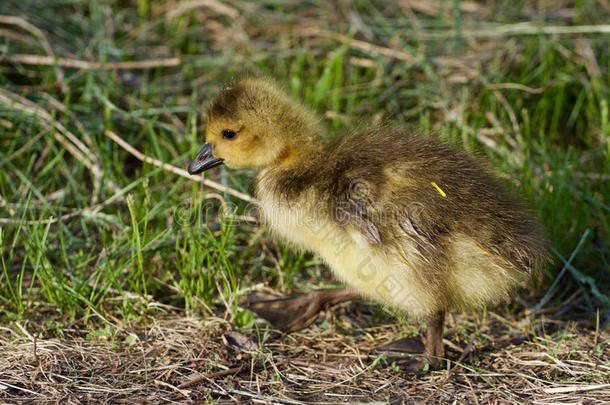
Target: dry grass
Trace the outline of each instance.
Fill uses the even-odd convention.
[[[441,370],[420,375],[401,372],[373,353],[373,349],[394,339],[404,331],[394,324],[373,324],[365,314],[370,307],[354,306],[337,308],[335,321],[320,321],[305,331],[287,336],[281,336],[264,328],[245,331],[247,337],[233,330],[225,320],[170,317],[154,320],[144,325],[124,325],[121,332],[111,338],[86,336],[78,329],[66,330],[67,335],[60,339],[35,339],[21,326],[1,329],[0,349],[5,353],[0,360],[0,400],[7,402],[24,401],[51,403],[168,403],[234,402],[265,403],[318,403],[357,402],[410,403],[418,401],[441,403],[579,403],[596,404],[607,403],[610,398],[610,332],[585,329],[576,324],[508,319],[492,313],[485,322],[469,315],[452,318],[445,336],[448,348],[446,366],[452,368],[451,373]],[[472,350],[457,364],[471,336],[476,336]]]

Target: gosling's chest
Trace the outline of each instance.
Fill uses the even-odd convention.
[[[324,203],[314,196],[287,201],[280,200],[264,193],[259,193],[262,217],[268,227],[284,240],[298,248],[313,251],[324,257],[334,254],[339,254],[353,244],[353,240],[347,232],[328,218]]]

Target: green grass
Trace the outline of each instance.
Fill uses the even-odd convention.
[[[441,1],[438,11],[409,13],[387,1],[354,1],[352,11],[367,29],[358,30],[345,12],[320,1],[287,3],[265,0],[248,9],[246,2],[227,1],[228,11],[199,8],[169,18],[166,13],[178,8],[171,2],[29,1],[2,0],[0,14],[21,17],[40,30],[58,57],[106,63],[180,56],[179,66],[116,70],[85,69],[17,63],[0,57],[0,244],[2,248],[0,279],[0,321],[31,319],[52,330],[83,322],[93,330],[118,327],[121,321],[150,317],[168,311],[223,316],[240,326],[251,324],[253,317],[237,305],[244,293],[265,283],[280,291],[334,284],[327,271],[315,257],[290,251],[254,225],[219,217],[220,202],[206,186],[138,161],[104,134],[110,129],[148,156],[183,168],[202,143],[206,104],[227,79],[247,68],[277,77],[296,96],[325,116],[325,123],[332,134],[371,123],[392,121],[416,131],[432,131],[486,159],[531,201],[550,234],[555,260],[530,296],[539,300],[565,266],[551,300],[561,300],[580,288],[587,311],[608,309],[610,212],[609,38],[607,33],[569,34],[500,34],[503,25],[529,21],[541,27],[604,24],[610,15],[597,1],[579,1],[570,6],[573,21],[538,8],[539,2],[497,2],[474,13],[458,10],[459,1]],[[12,36],[0,33],[1,56],[21,54],[45,56],[45,47],[25,25],[0,24]],[[252,193],[252,172],[221,169],[205,175],[242,192]],[[412,54],[415,62],[377,54],[373,45]],[[239,216],[253,208],[229,195],[220,196]],[[370,45],[359,46],[333,38],[328,28]],[[51,223],[46,220],[71,214],[71,218]],[[327,16],[336,11],[338,17],[330,23]],[[85,156],[76,157],[67,144]],[[84,146],[77,146],[68,132]]]

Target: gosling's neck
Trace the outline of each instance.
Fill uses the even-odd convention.
[[[312,165],[315,161],[319,160],[324,150],[324,144],[321,138],[314,138],[301,142],[292,142],[286,145],[278,157],[266,170],[275,171],[298,170],[303,167]]]
[[[326,143],[325,133],[318,121],[306,119],[291,127],[292,132],[285,132],[285,146],[276,159],[270,164],[260,170],[257,177],[257,197],[262,198],[271,196],[284,201],[292,201],[319,180],[320,174],[319,168],[324,166]]]
[[[319,158],[325,149],[326,140],[326,135],[319,118],[312,112],[303,106],[297,105],[288,105],[283,116],[281,128],[282,134],[282,139],[285,143],[285,147],[281,151],[278,156],[267,169],[269,170],[286,169],[293,169],[304,165],[308,165]]]

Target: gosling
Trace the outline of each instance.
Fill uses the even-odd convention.
[[[414,358],[407,368],[420,370],[426,367],[437,367],[444,355],[443,326],[446,312],[473,309],[508,298],[509,292],[547,262],[547,242],[542,227],[515,196],[509,192],[485,169],[463,152],[435,138],[412,134],[398,128],[378,127],[348,133],[330,140],[313,112],[289,96],[278,83],[267,77],[242,76],[221,90],[210,105],[205,135],[207,143],[188,167],[189,174],[197,174],[223,163],[232,168],[258,168],[256,191],[263,220],[276,235],[296,248],[311,251],[320,256],[339,280],[364,297],[403,311],[410,317],[426,321],[427,327],[422,356]]]

